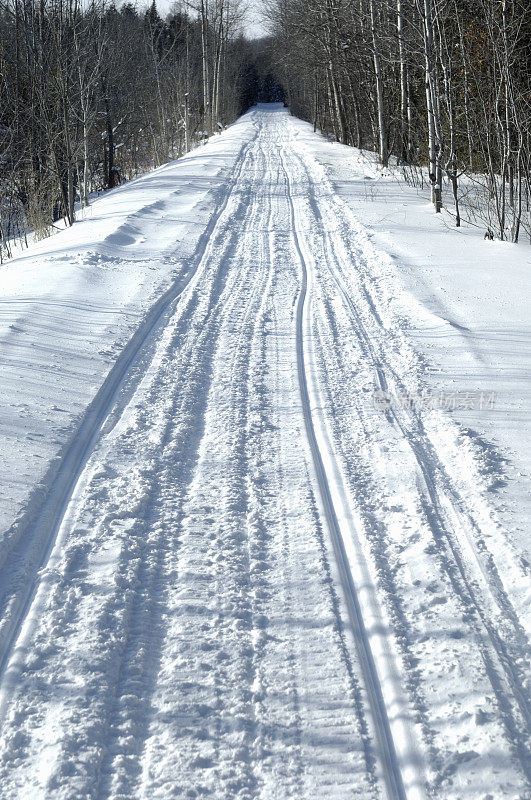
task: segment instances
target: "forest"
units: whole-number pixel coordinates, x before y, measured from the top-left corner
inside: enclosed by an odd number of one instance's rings
[[[3,256],[9,256],[14,241],[25,241],[29,229],[39,238],[49,235],[58,219],[64,218],[68,226],[74,223],[76,208],[89,205],[91,195],[119,184],[185,153],[239,116],[251,103],[248,46],[241,33],[241,10],[233,0],[181,5],[162,19],[154,2],[144,11],[127,2],[119,7],[96,0],[87,5],[75,0],[8,0],[0,5],[0,185],[1,191],[0,228]]]
[[[458,227],[463,219],[484,229],[486,237],[518,242],[524,231],[529,237],[531,141],[531,14],[526,0],[271,0],[264,5],[270,36],[249,42],[242,33],[245,8],[236,0],[204,0],[175,4],[163,19],[155,3],[144,9],[127,2],[119,6],[99,0],[0,0],[0,258],[10,257],[13,243],[26,244],[29,230],[37,239],[49,235],[60,218],[70,226],[91,197],[185,153],[234,120],[256,100],[285,100],[291,111],[341,143],[377,153],[382,165],[397,168],[408,182],[422,187],[429,182],[435,212],[447,204]]]
[[[382,165],[397,164],[412,184],[430,183],[432,201],[437,212],[441,211],[445,187],[450,187],[455,224],[459,226],[464,212],[468,222],[486,228],[486,237],[517,242],[524,228],[529,236],[531,160],[531,7],[526,0],[274,0],[268,9],[275,40],[276,68],[292,111],[345,144],[378,152]]]

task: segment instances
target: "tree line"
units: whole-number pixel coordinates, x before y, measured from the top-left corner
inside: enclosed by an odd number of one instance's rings
[[[199,0],[175,6],[173,11],[163,20],[154,3],[142,12],[129,2],[120,6],[101,0],[0,0],[0,256],[10,256],[14,239],[24,240],[29,229],[38,237],[47,236],[59,218],[73,224],[77,207],[89,205],[91,193],[107,189],[180,155],[236,118],[250,102],[248,46],[241,33],[241,13],[237,0]]]
[[[377,151],[381,164],[399,163],[409,181],[422,183],[427,175],[436,212],[443,205],[443,188],[448,187],[455,223],[459,226],[464,212],[469,222],[484,227],[487,237],[517,242],[524,228],[530,236],[531,160],[531,8],[528,0],[269,0],[268,11],[274,34],[272,47],[277,70],[292,111],[343,143]]]

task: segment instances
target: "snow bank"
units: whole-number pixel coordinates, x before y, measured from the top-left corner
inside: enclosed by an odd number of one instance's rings
[[[374,155],[316,137],[310,125],[296,121],[301,142],[324,168],[324,173],[359,220],[366,226],[370,240],[382,254],[382,287],[393,313],[403,318],[404,326],[423,360],[427,394],[412,400],[417,403],[430,403],[452,415],[461,425],[462,437],[455,444],[466,467],[473,452],[489,487],[488,503],[493,506],[505,531],[519,553],[529,553],[528,527],[531,516],[531,436],[531,291],[529,277],[531,269],[531,249],[525,241],[518,244],[483,240],[484,231],[471,226],[454,227],[451,213],[436,215],[429,200],[429,189],[419,190],[406,185],[399,170],[382,170],[375,162]]]
[[[158,299],[186,274],[188,263],[218,203],[224,195],[237,157],[251,136],[252,122],[248,115],[201,148],[104,195],[88,209],[83,220],[34,246],[0,268],[0,360],[2,376],[0,387],[0,484],[2,488],[0,523],[3,539],[12,543],[53,480],[58,465],[117,358]]]

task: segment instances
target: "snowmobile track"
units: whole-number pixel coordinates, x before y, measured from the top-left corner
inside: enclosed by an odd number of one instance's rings
[[[250,145],[247,141],[241,147],[229,185],[218,201],[217,206],[205,230],[200,237],[195,252],[189,260],[187,269],[152,307],[118,358],[88,409],[59,463],[52,466],[53,476],[43,478],[43,485],[47,486],[41,507],[31,510],[31,514],[17,523],[17,534],[1,568],[2,575],[9,577],[17,574],[17,564],[25,564],[25,573],[20,585],[12,592],[3,591],[9,598],[9,608],[0,631],[0,730],[2,724],[13,676],[9,676],[7,669],[13,648],[37,589],[39,572],[43,569],[52,550],[56,535],[78,480],[125,382],[130,379],[143,351],[164,327],[168,313],[208,260],[209,251],[216,229],[220,225],[242,171]],[[134,383],[142,379],[143,369],[137,374]],[[257,127],[253,141],[260,134]]]
[[[334,505],[324,464],[314,427],[306,374],[303,322],[305,306],[308,301],[307,293],[308,281],[306,261],[298,232],[299,225],[293,200],[290,176],[281,151],[280,155],[286,176],[294,241],[301,267],[301,285],[296,311],[296,333],[297,367],[305,427],[319,489],[321,501],[333,546],[338,571],[353,633],[355,638],[365,687],[367,692],[378,741],[378,757],[381,763],[389,800],[407,800],[385,704],[355,585],[345,550],[343,537]],[[333,453],[328,453],[328,458],[333,458]]]
[[[441,562],[452,566],[447,568],[447,573],[456,593],[471,610],[475,618],[474,628],[477,641],[509,734],[514,741],[520,764],[531,782],[531,755],[529,748],[531,733],[531,702],[520,674],[507,649],[507,645],[488,617],[484,607],[483,589],[503,614],[506,620],[513,624],[517,638],[521,639],[522,633],[509,602],[496,591],[470,538],[469,530],[477,529],[477,524],[470,514],[461,510],[461,500],[433,446],[428,440],[420,420],[413,408],[407,416],[407,410],[392,405],[384,412],[390,422],[398,427],[417,461],[424,486],[425,514],[433,531],[434,539],[442,557]],[[376,387],[385,393],[389,391],[388,373],[394,385],[399,385],[399,378],[393,372],[391,359],[381,363],[356,308],[343,283],[341,259],[336,255],[332,233],[324,233],[324,240],[331,264],[337,265],[338,269],[330,269],[330,273],[352,318],[353,329],[363,342],[364,348],[374,367]],[[310,192],[309,197],[315,216],[326,230],[309,171],[303,159],[298,157],[298,162],[307,175]],[[456,524],[465,535],[465,541],[470,545],[471,563],[477,566],[478,577],[470,574],[470,562],[467,567],[455,528]],[[371,301],[369,307],[378,325],[382,324]],[[512,711],[514,704],[519,710],[521,717]],[[524,653],[526,645],[522,640],[520,646]]]
[[[446,800],[523,797],[528,787],[528,700],[525,681],[525,624],[521,593],[510,586],[511,550],[504,547],[472,449],[461,465],[461,434],[451,415],[422,406],[378,408],[373,392],[422,391],[425,372],[404,318],[394,272],[329,178],[325,166],[338,150],[277,106],[253,109],[228,132],[206,145],[216,160],[187,158],[184,194],[170,164],[167,200],[147,225],[142,210],[127,220],[146,238],[141,253],[154,253],[148,268],[183,270],[147,315],[115,363],[39,496],[47,498],[21,521],[0,573],[0,782],[6,800],[78,797],[87,800],[160,800],[197,796],[243,800],[347,800]],[[228,159],[231,171],[201,206],[202,234],[191,257],[181,260],[172,225],[199,185],[204,199],[204,163],[218,184],[218,165]],[[167,237],[158,252],[151,237],[165,216]],[[131,251],[119,254],[115,268],[127,270]]]

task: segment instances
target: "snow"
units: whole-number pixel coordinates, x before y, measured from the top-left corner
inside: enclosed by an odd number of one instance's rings
[[[476,230],[451,231],[446,218],[434,216],[423,194],[408,188],[364,154],[326,141],[279,106],[260,106],[196,151],[98,199],[82,222],[35,246],[0,270],[2,393],[0,595],[0,782],[3,798],[104,800],[209,797],[252,798],[436,798],[443,800],[523,800],[529,793],[529,579],[524,526],[528,516],[529,326],[526,247],[484,241]]]
[[[10,537],[21,520],[40,498],[54,475],[54,460],[61,454],[123,347],[165,291],[186,273],[193,248],[209,222],[218,194],[229,178],[230,170],[246,137],[232,129],[192,155],[161,168],[103,196],[86,211],[84,220],[33,247],[0,269],[0,332],[2,367],[1,401],[2,457],[0,476],[4,496],[0,511],[0,527]],[[28,496],[37,487],[38,498],[28,505]]]
[[[299,136],[320,161],[337,192],[364,225],[372,243],[386,254],[387,271],[392,273],[391,285],[398,295],[392,300],[417,350],[426,358],[426,392],[433,402],[444,405],[467,431],[462,447],[480,451],[486,476],[493,480],[489,500],[500,517],[502,527],[514,538],[520,553],[529,552],[528,525],[531,514],[531,452],[529,430],[531,415],[531,324],[529,288],[531,257],[529,245],[484,240],[484,231],[465,224],[456,230],[451,213],[435,214],[429,199],[429,190],[412,189],[404,183],[400,168],[382,170],[372,154],[322,140],[318,142],[307,126],[302,126]],[[415,402],[424,403],[422,395]]]

